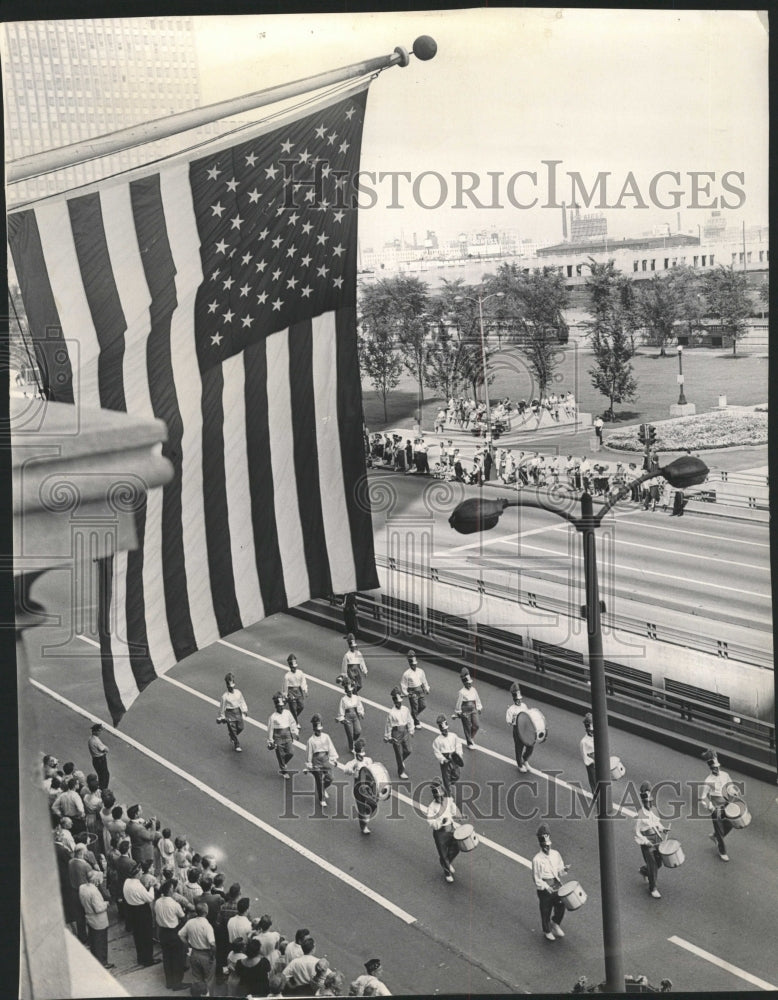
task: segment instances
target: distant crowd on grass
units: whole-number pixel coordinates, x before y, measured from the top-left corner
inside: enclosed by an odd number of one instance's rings
[[[561,390],[559,394],[553,393],[529,400],[522,399],[515,403],[507,396],[490,407],[490,416],[493,432],[502,433],[510,430],[512,418],[521,422],[532,416],[539,420],[543,412],[547,412],[554,421],[561,422],[563,416],[567,420],[575,420],[577,409],[576,401],[572,392]],[[437,433],[443,433],[446,428],[460,428],[484,437],[487,432],[486,405],[484,401],[476,402],[469,398],[452,396],[448,401],[447,406],[439,409],[436,415],[434,428]]]
[[[228,884],[213,855],[194,850],[185,836],[177,836],[156,817],[145,818],[141,805],[119,804],[110,788],[101,788],[96,774],[84,774],[72,761],[62,764],[48,753],[43,758],[42,784],[48,795],[66,924],[107,970],[116,967],[108,959],[108,930],[111,923],[120,923],[133,937],[138,965],[148,967],[160,964],[155,952],[159,947],[166,988],[172,992],[188,989],[193,996],[266,997],[297,996],[389,996],[379,959],[368,959],[363,972],[345,988],[345,976],[316,954],[315,940],[307,928],[297,929],[292,937],[276,931],[271,915],[252,916],[250,898],[243,895],[239,881]],[[191,982],[183,983],[186,971],[190,972]]]

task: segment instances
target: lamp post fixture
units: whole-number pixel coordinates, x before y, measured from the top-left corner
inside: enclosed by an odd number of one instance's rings
[[[679,376],[678,374],[679,391],[678,406],[687,406],[687,401],[684,392],[684,379],[682,365],[683,346],[680,344],[677,345],[677,350],[679,365]]]
[[[466,300],[473,302],[478,301],[479,316],[480,341],[486,415],[487,430],[486,435],[487,447],[491,457],[492,451],[492,431],[490,405],[488,389],[488,381],[484,332],[483,313],[483,303],[493,296],[502,300],[505,296],[505,292],[496,292],[486,296],[455,296],[454,303],[460,303]]]
[[[592,496],[585,492],[581,498],[581,515],[577,517],[556,505],[548,495],[521,489],[515,499],[499,498],[488,500],[472,498],[461,502],[450,515],[449,523],[454,530],[466,534],[492,529],[506,508],[526,506],[545,510],[568,521],[582,535],[592,711],[594,726],[597,815],[602,907],[603,940],[607,993],[624,993],[625,984],[616,876],[615,831],[612,808],[608,719],[596,554],[596,530],[611,507],[630,492],[630,487],[624,487],[594,515]],[[683,456],[657,471],[671,485],[681,489],[702,483],[707,477],[709,471],[704,462],[692,456]],[[656,475],[653,469],[637,479],[638,484]]]

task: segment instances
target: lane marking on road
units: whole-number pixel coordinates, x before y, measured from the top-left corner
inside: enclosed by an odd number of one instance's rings
[[[581,787],[570,783],[554,775],[549,774],[528,765],[530,772],[548,781],[552,781],[561,787],[590,799],[594,798],[592,793]],[[287,665],[223,639],[219,639],[219,643],[244,654],[273,666],[284,671],[288,669]],[[505,763],[515,765],[514,759],[483,746],[477,745],[472,749]],[[308,679],[329,689],[340,693],[342,689],[337,685],[321,680],[310,674],[305,674]],[[386,707],[360,695],[364,703],[387,714]],[[637,813],[629,807],[623,806],[615,806],[619,811],[631,818],[635,818]],[[437,727],[423,722],[418,727],[437,735],[439,731]]]
[[[342,870],[301,845],[293,839],[241,807],[189,773],[129,736],[37,681],[31,678],[30,683],[43,693],[82,717],[92,722],[101,722],[105,730],[178,776],[218,803],[311,862],[382,907],[409,925],[416,923],[416,918],[393,902]]]
[[[778,987],[747,972],[709,952],[677,936],[671,936],[667,940],[730,973],[763,990],[775,991]]]
[[[695,552],[686,554],[687,558],[692,558],[696,560],[704,560],[722,563],[731,568],[731,566],[760,571],[769,571],[769,565],[748,564],[740,563],[727,559],[723,559],[719,557],[710,556]],[[663,553],[675,556],[682,555],[678,550],[669,549],[643,543],[635,542],[619,538],[614,544],[620,547],[625,546],[646,549],[652,552]],[[538,546],[529,545],[528,548],[538,548]]]
[[[708,533],[686,529],[682,529],[672,526],[667,525],[662,527],[662,534],[682,534],[705,538],[709,542],[729,542],[733,540],[731,535],[724,536],[713,533]],[[764,548],[770,548],[769,543],[743,539],[737,537],[737,546],[747,545]]]

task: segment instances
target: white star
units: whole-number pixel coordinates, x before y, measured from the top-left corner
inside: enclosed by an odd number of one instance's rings
[[[257,159],[255,154],[252,153],[246,157],[246,164],[253,167]]]
[[[242,318],[242,326],[249,328],[253,322],[253,317],[249,316],[245,316],[247,317]]]
[[[310,223],[306,222],[303,226],[302,228],[302,232],[306,235],[310,232],[313,227]]]
[[[352,107],[351,106],[347,112],[346,112],[345,116],[349,121],[353,115],[354,114],[356,109]]]
[[[214,215],[221,217],[221,215],[225,210],[218,201],[215,205],[211,206],[211,209]]]
[[[234,284],[234,280],[230,277],[224,281],[223,286],[225,290],[229,290],[232,286]]]
[[[327,136],[328,140],[328,144],[333,144],[337,137],[337,133],[334,132]]]
[[[332,251],[335,256],[340,257],[346,249],[340,244],[336,245]]]
[[[215,312],[217,308],[218,304],[216,300],[212,301],[214,302],[208,304],[208,312],[211,313],[215,313]]]
[[[305,200],[311,202],[315,199],[315,194],[313,190],[309,189],[305,194]]]
[[[231,224],[233,229],[238,229],[239,231],[241,225],[243,221],[239,215],[237,215],[231,219]]]
[[[257,300],[259,304],[264,304],[267,299],[267,293],[263,291],[259,296],[258,294]]]
[[[335,188],[339,188],[344,186],[346,182],[346,176],[342,176],[335,179]]]
[[[304,298],[308,298],[312,293],[312,289],[310,286],[306,286],[301,289],[301,293]]]
[[[248,293],[250,289],[250,285],[246,284],[240,288],[240,293],[241,297],[245,297]]]
[[[323,265],[317,269],[317,274],[320,276],[325,277],[328,272],[328,268]]]
[[[326,177],[330,174],[331,170],[329,163],[326,163],[322,168],[321,173],[322,177]]]
[[[322,211],[326,211],[330,204],[327,199],[323,199],[319,204],[317,208]]]
[[[207,173],[208,179],[216,180],[218,176],[221,172],[215,165],[213,168],[209,169]]]
[[[269,230],[265,228],[258,234],[258,238],[259,240],[263,240],[267,238]]]
[[[256,268],[258,272],[264,272],[266,266],[266,261],[263,259],[256,263]]]
[[[283,304],[283,300],[278,298],[272,303],[273,311],[280,311],[280,309]]]
[[[288,140],[281,144],[281,148],[284,153],[290,153],[292,148],[295,144]]]
[[[299,218],[300,217],[296,214],[298,213],[294,213],[289,217],[288,221],[290,225],[295,225]]]
[[[231,192],[235,192],[239,183],[233,178],[227,182],[227,190]]]
[[[287,280],[287,287],[293,290],[298,282],[297,278],[292,277],[291,278]]]
[[[274,281],[278,280],[282,273],[282,269],[277,269],[272,273],[272,277]]]
[[[305,163],[310,159],[311,154],[306,150],[300,154],[299,153],[300,162]]]
[[[316,137],[320,139],[323,138],[326,133],[326,125],[322,125],[315,130]]]
[[[277,237],[273,239],[272,243],[272,247],[276,249],[279,248],[282,242],[282,238],[281,237]]]
[[[312,259],[310,255],[307,255],[302,258],[300,262],[302,266],[307,267],[310,263]]]
[[[291,245],[287,250],[287,256],[291,257],[295,256],[294,255],[297,251],[297,249],[295,245]]]
[[[211,337],[211,344],[215,346],[219,346],[223,338],[221,334],[218,332]]]
[[[317,238],[316,243],[323,246],[329,238],[329,236],[325,234],[320,234]]]
[[[211,276],[211,280],[216,280],[216,279],[219,275],[220,271],[218,269],[213,272]]]
[[[229,257],[230,259],[233,258],[236,252],[236,248],[234,248],[230,250]]]
[[[266,168],[266,175],[268,179],[274,179],[278,171],[272,164],[270,167]]]
[[[251,204],[256,204],[260,197],[260,193],[255,189],[250,192],[248,196]]]
[[[221,253],[225,253],[227,248],[227,243],[223,240],[215,245],[216,252]]]
[[[339,152],[342,153],[346,153],[347,149],[348,149],[350,144],[349,143],[344,141],[339,147]]]
[[[334,214],[333,218],[335,222],[341,222],[344,216],[344,211],[340,210]]]
[[[227,313],[223,314],[224,321],[228,323],[232,321],[234,314],[231,310],[228,310]]]
[[[333,279],[333,285],[339,289],[342,287],[344,279],[341,277],[337,277],[339,278]]]
[[[251,260],[251,253],[247,253],[241,258],[241,262],[243,266],[245,266],[249,264]]]
[[[282,215],[284,211],[284,207],[283,205],[279,205],[276,211],[276,213],[277,217]]]

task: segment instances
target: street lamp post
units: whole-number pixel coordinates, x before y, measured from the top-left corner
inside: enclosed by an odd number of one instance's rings
[[[467,299],[473,302],[477,301],[479,309],[479,321],[481,354],[485,404],[486,408],[486,421],[487,429],[486,433],[487,445],[490,457],[492,453],[492,435],[491,414],[488,387],[488,381],[483,316],[483,303],[493,296],[502,300],[505,296],[505,292],[496,292],[483,297],[455,296],[454,302],[460,303]]]
[[[684,392],[684,379],[682,365],[683,346],[679,343],[677,346],[677,350],[679,365],[679,373],[678,377],[679,389],[679,393],[678,406],[687,406],[687,401]]]
[[[616,873],[615,826],[612,808],[608,718],[596,553],[596,530],[611,507],[630,492],[630,487],[624,487],[594,515],[592,496],[585,492],[581,498],[581,515],[577,517],[556,505],[548,495],[521,489],[515,499],[497,498],[493,500],[470,499],[458,504],[448,520],[456,531],[465,534],[491,529],[507,507],[524,506],[545,510],[568,521],[581,534],[584,564],[591,699],[594,728],[598,843],[599,848],[604,956],[607,992],[622,993],[625,985]],[[681,489],[701,483],[707,478],[709,469],[701,460],[692,456],[683,456],[658,471],[671,485]],[[640,477],[635,484],[640,484],[658,473],[653,469]]]

